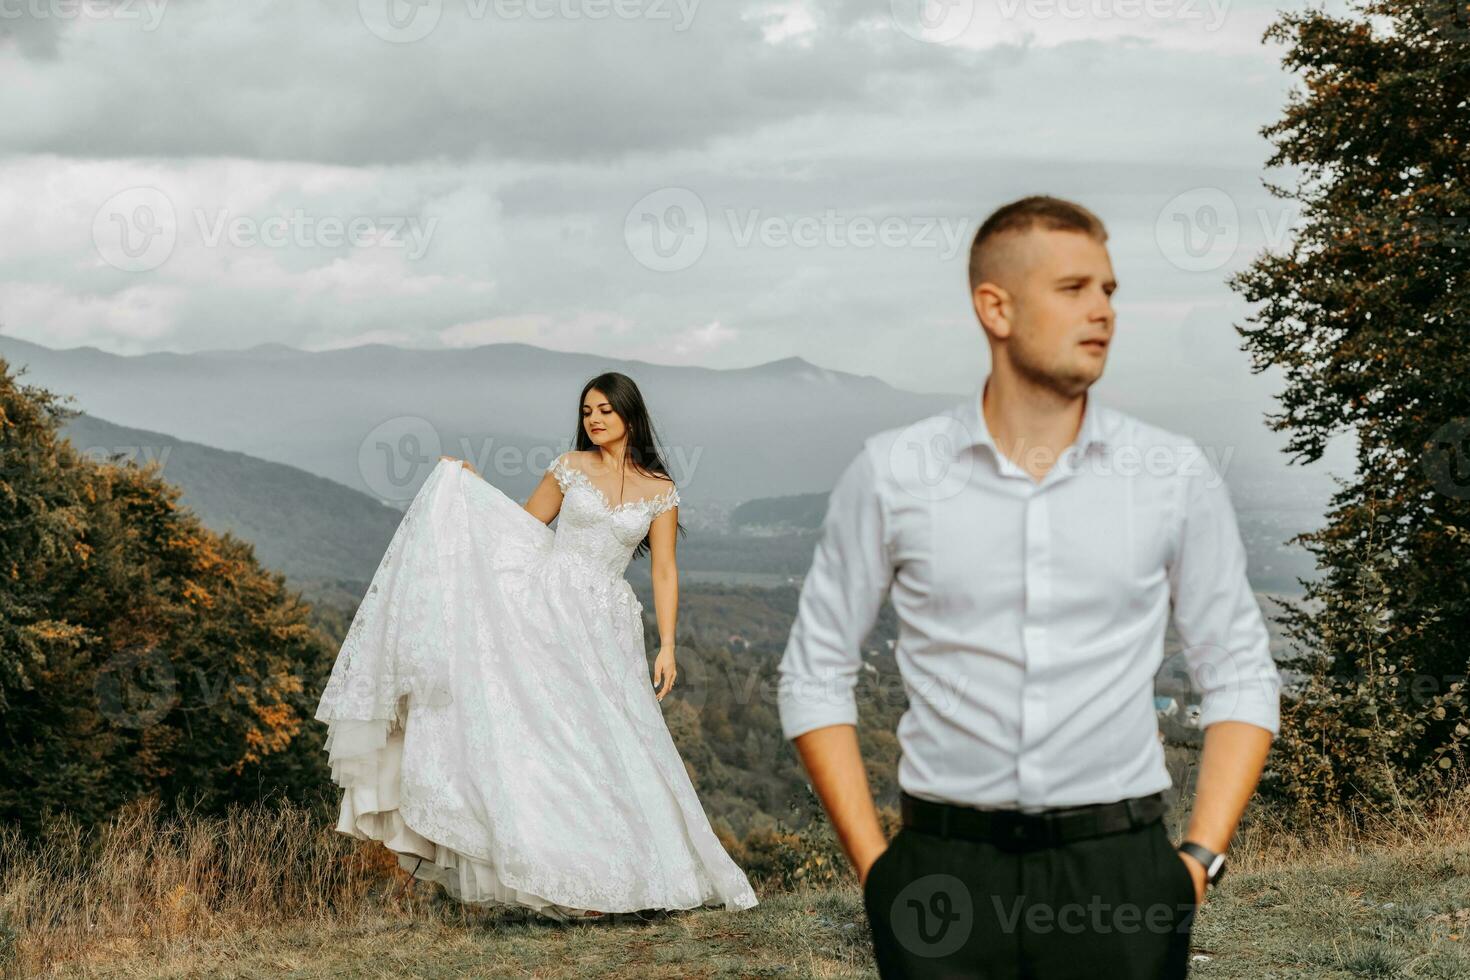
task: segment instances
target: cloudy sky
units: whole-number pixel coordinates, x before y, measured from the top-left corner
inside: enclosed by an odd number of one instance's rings
[[[1280,68],[1280,48],[1261,39],[1280,6],[1251,0],[790,0],[322,0],[318,2],[0,0],[0,331],[56,347],[91,345],[119,353],[246,347],[269,340],[311,350],[380,342],[416,347],[461,347],[506,340],[667,363],[735,368],[794,355],[919,391],[966,392],[984,372],[986,351],[966,298],[964,250],[989,210],[1026,193],[1051,193],[1084,202],[1109,224],[1121,323],[1106,385],[1157,399],[1230,396],[1255,413],[1268,409],[1272,379],[1251,376],[1231,327],[1247,313],[1224,279],[1260,249],[1284,242],[1295,215],[1262,187],[1271,146],[1261,136],[1297,82]]]

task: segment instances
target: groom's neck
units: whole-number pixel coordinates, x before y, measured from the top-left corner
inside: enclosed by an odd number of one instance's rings
[[[987,428],[998,449],[1037,481],[1043,478],[1063,451],[1073,444],[1079,432],[1087,394],[1067,395],[1025,377],[998,362],[987,380],[982,398],[982,408]]]

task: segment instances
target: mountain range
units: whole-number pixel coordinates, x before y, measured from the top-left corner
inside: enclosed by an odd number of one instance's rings
[[[587,378],[614,369],[635,377],[650,407],[668,463],[682,489],[681,521],[702,533],[681,549],[681,565],[719,578],[722,571],[771,571],[784,578],[803,573],[831,484],[868,434],[933,414],[966,395],[906,392],[872,377],[827,370],[797,357],[730,370],[625,362],[507,342],[460,350],[411,350],[377,344],[316,353],[268,343],[245,349],[124,356],[85,347],[60,350],[0,335],[0,354],[29,381],[70,397],[86,414],[70,422],[66,435],[90,453],[156,461],[207,525],[252,540],[262,561],[295,579],[363,581],[371,575],[402,510],[441,453],[465,458],[509,496],[525,500],[551,458],[571,446],[580,415],[577,396]],[[1331,485],[1324,471],[1289,467],[1261,422],[1196,404],[1168,412],[1146,408],[1133,412],[1229,453],[1226,473],[1251,558],[1251,577],[1261,591],[1297,592],[1296,578],[1311,571],[1310,558],[1286,539],[1320,523]],[[785,530],[803,539],[797,545],[772,537]],[[1131,406],[1115,392],[1105,397],[1127,411]],[[733,532],[746,541],[719,540]]]

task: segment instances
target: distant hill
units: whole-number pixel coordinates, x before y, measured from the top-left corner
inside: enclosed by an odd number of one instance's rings
[[[617,360],[508,342],[458,350],[413,350],[378,344],[311,353],[271,342],[246,349],[122,356],[87,347],[60,350],[0,335],[0,355],[27,369],[27,381],[76,398],[76,407],[117,424],[297,468],[401,511],[442,453],[466,457],[508,496],[524,500],[555,453],[569,446],[577,427],[576,395],[587,378],[613,368],[634,376],[646,394],[685,504],[680,517],[692,533],[681,548],[681,569],[786,578],[804,572],[811,546],[801,535],[820,528],[829,488],[869,434],[922,418],[956,403],[962,395],[903,392],[875,378],[825,369],[797,357],[727,370]],[[1199,404],[1157,409],[1128,403],[1143,394],[1121,389],[1104,395],[1119,407],[1191,436],[1216,438],[1250,557],[1251,582],[1262,591],[1298,593],[1298,578],[1313,574],[1311,556],[1287,539],[1320,524],[1332,488],[1323,471],[1291,467],[1272,447],[1261,420]],[[291,559],[276,566],[298,578],[309,569],[364,567],[298,543],[312,534],[271,540],[271,515],[247,518],[222,508],[204,514],[214,527],[252,524],[262,531],[263,556]],[[387,520],[379,511],[350,546],[365,554],[379,547]],[[334,515],[343,539],[352,511]]]
[[[312,581],[366,582],[372,575],[402,514],[351,488],[295,468],[177,438],[158,432],[125,427],[85,414],[68,421],[61,433],[80,451],[97,460],[115,455],[142,464],[155,461],[162,463],[161,478],[181,489],[180,503],[195,512],[208,528],[229,533],[254,544],[256,556],[265,566],[284,573],[296,588]]]
[[[553,457],[570,445],[580,423],[580,386],[599,373],[616,369],[636,379],[647,400],[673,472],[689,504],[735,504],[755,496],[826,491],[869,434],[938,412],[963,396],[902,391],[872,377],[829,370],[794,357],[746,368],[714,369],[623,360],[504,342],[464,349],[420,350],[373,344],[331,351],[302,351],[272,343],[245,349],[122,356],[87,347],[60,350],[0,335],[0,356],[28,369],[27,382],[77,397],[76,407],[102,418],[297,467],[400,506],[413,496],[441,453],[472,459],[480,472],[513,498],[527,497]],[[390,480],[381,479],[385,456],[394,462]]]
[[[744,502],[732,510],[729,519],[731,530],[745,530],[761,528],[796,528],[810,530],[819,530],[827,509],[829,493],[810,493],[771,498],[760,498]]]
[[[799,576],[805,573],[828,506],[829,493],[753,498],[729,510],[727,522],[732,536],[724,541],[706,537],[701,543],[701,553],[691,563],[681,559],[681,569],[721,567],[742,571],[762,571]],[[1314,505],[1312,495],[1288,484],[1273,489],[1259,481],[1253,482],[1238,473],[1232,473],[1232,496],[1247,557],[1249,578],[1255,590],[1295,595],[1302,591],[1298,580],[1316,575],[1314,559],[1302,546],[1289,541],[1295,534],[1321,523],[1320,505]],[[758,542],[759,561],[740,556],[741,540]],[[710,561],[716,551],[721,557]]]

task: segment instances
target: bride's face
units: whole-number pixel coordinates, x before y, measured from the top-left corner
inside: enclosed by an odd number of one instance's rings
[[[624,436],[626,428],[623,421],[600,391],[594,389],[589,391],[584,399],[582,409],[583,425],[591,441],[599,447],[615,443]]]

